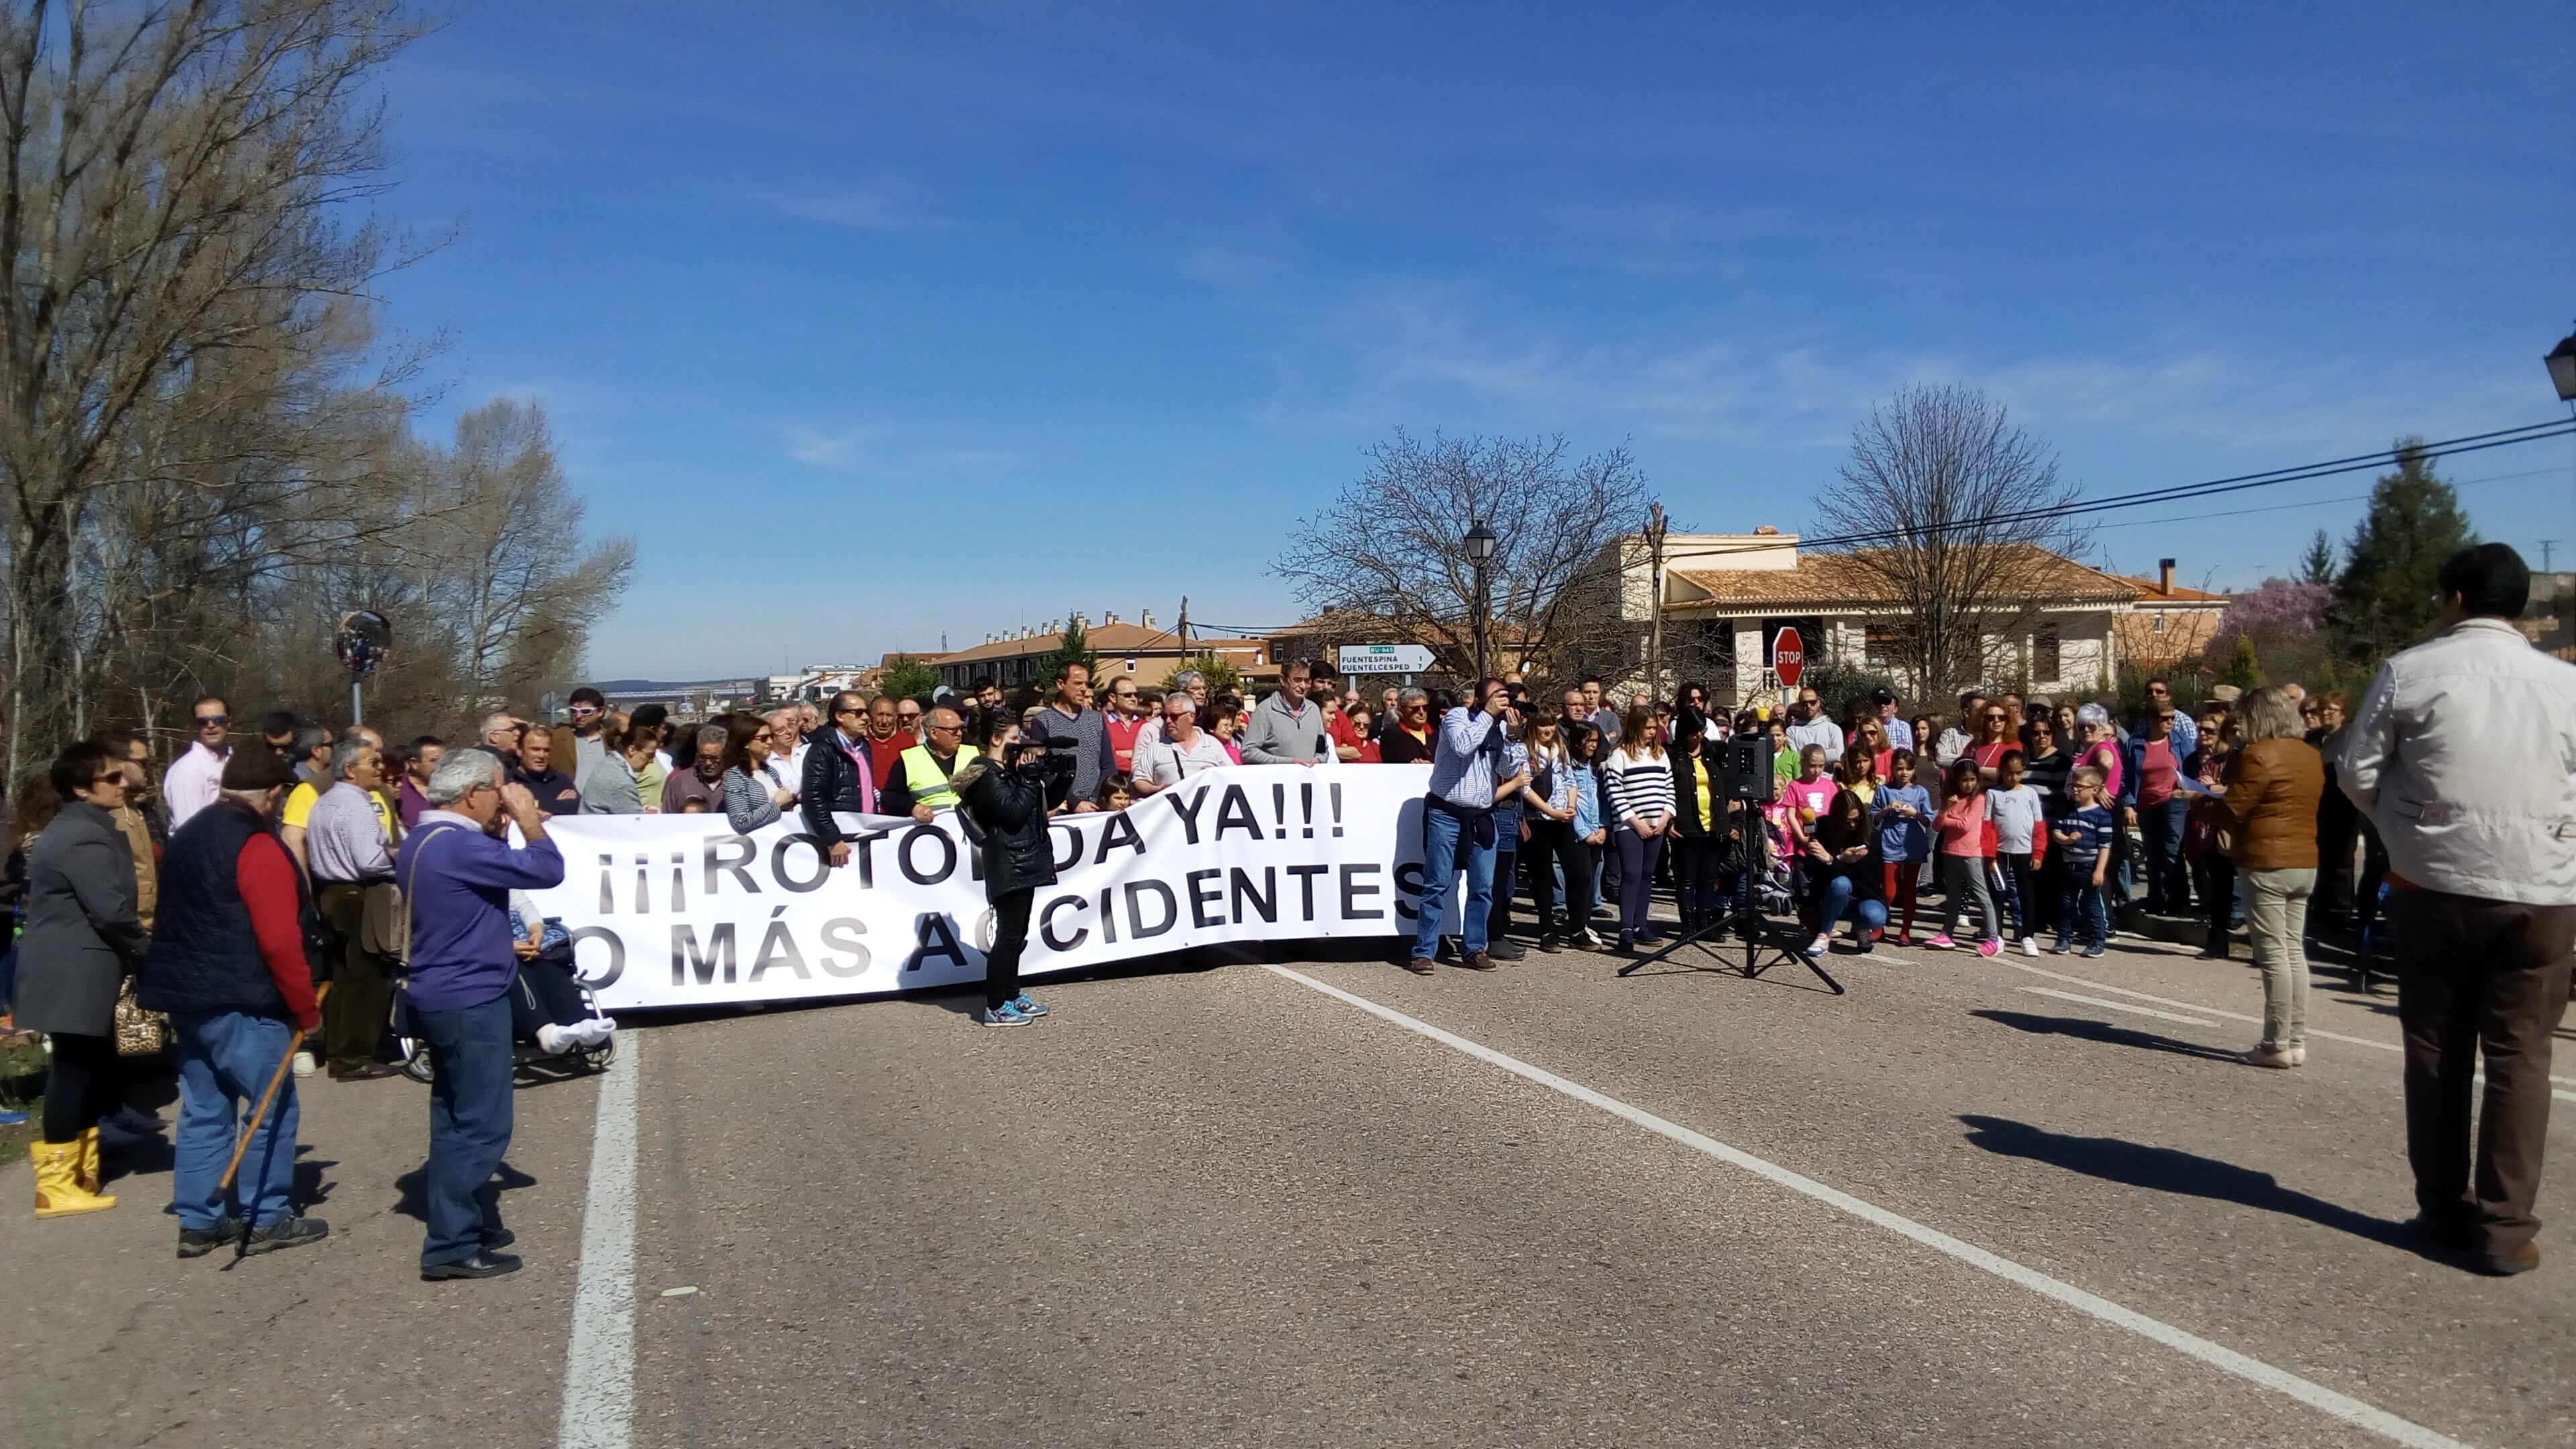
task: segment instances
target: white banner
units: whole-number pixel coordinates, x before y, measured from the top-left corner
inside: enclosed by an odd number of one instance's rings
[[[994,926],[974,852],[957,821],[864,820],[847,865],[832,869],[794,814],[747,836],[732,831],[722,815],[569,816],[547,822],[568,869],[563,886],[533,894],[541,911],[571,931],[579,974],[608,1012],[884,993],[980,981]],[[1051,824],[1059,883],[1037,890],[1021,972],[1028,977],[1222,942],[1410,934],[1420,885],[1420,838],[1427,765],[1235,766],[1204,772],[1121,813],[1061,814]],[[1455,934],[1458,892],[1452,892],[1447,929]]]

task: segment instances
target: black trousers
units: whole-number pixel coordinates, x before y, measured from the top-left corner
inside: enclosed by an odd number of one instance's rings
[[[2552,1039],[2569,1003],[2571,948],[2576,948],[2576,906],[2505,903],[2419,889],[2392,892],[2404,1050],[2408,1153],[2419,1207],[2437,1225],[2474,1230],[2491,1253],[2530,1243],[2540,1224],[2534,1213],[2550,1111]],[[2483,1051],[2486,1080],[2472,1148],[2473,1077]]]
[[[1570,822],[1532,819],[1530,840],[1522,844],[1521,856],[1526,865],[1541,937],[1560,935],[1558,906],[1563,906],[1562,934],[1571,935],[1585,929],[1592,905],[1593,848],[1575,836]],[[1560,903],[1556,889],[1556,868],[1561,865],[1565,876],[1565,897]]]
[[[1691,929],[1726,909],[1715,885],[1723,841],[1706,835],[1675,835],[1669,853],[1678,914],[1683,929]]]
[[[316,909],[333,936],[336,949],[331,962],[332,991],[323,1003],[325,1058],[334,1065],[354,1065],[380,1060],[382,1040],[391,1011],[393,964],[363,949],[362,936],[366,885],[323,881],[316,888]]]
[[[48,1070],[43,1119],[44,1141],[57,1145],[71,1143],[119,1106],[121,1069],[113,1035],[99,1036],[57,1032],[48,1034],[52,1047]]]
[[[569,1026],[587,1019],[592,1015],[568,964],[542,956],[521,962],[509,997],[514,1038],[534,1043],[541,1025]]]
[[[1504,827],[1496,826],[1498,847],[1493,870],[1491,899],[1487,928],[1489,943],[1503,941],[1509,933],[1516,872],[1524,843],[1517,840],[1517,828],[1513,827],[1507,836]]]
[[[2192,864],[2194,883],[2203,909],[2207,927],[2207,945],[2223,951],[2227,947],[2235,897],[2235,870],[2232,860],[2212,849]]]
[[[986,1000],[988,1009],[998,1007],[1020,995],[1019,964],[1025,948],[1034,899],[1034,887],[1005,893],[991,902],[996,914],[995,941],[987,953]]]

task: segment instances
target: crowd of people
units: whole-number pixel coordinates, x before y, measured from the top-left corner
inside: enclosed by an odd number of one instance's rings
[[[159,1012],[176,1038],[183,1089],[176,1196],[184,1256],[239,1235],[256,1251],[319,1235],[285,1204],[295,1119],[291,1083],[279,1113],[245,1124],[265,1063],[320,1032],[293,1069],[349,1081],[384,1076],[395,983],[436,1067],[425,1276],[481,1276],[516,1266],[482,1185],[508,1138],[511,1040],[555,1054],[600,1044],[615,1027],[582,999],[560,925],[540,918],[522,893],[562,878],[544,820],[564,814],[719,813],[742,832],[792,818],[837,867],[853,848],[837,816],[968,817],[998,918],[981,1022],[1024,1026],[1046,1013],[1017,983],[1030,891],[1052,879],[1047,815],[1123,809],[1221,766],[1427,764],[1421,900],[1405,966],[1430,975],[1445,954],[1470,970],[1569,947],[1633,954],[1667,939],[1652,902],[1668,895],[1681,931],[1715,935],[1745,909],[1795,916],[1808,954],[1897,946],[2102,956],[2128,909],[2201,920],[2205,954],[2224,958],[2241,930],[2264,983],[2263,1035],[2243,1059],[2276,1070],[2306,1062],[2307,941],[2333,917],[2367,931],[2391,905],[2407,1047],[2410,1138],[2427,1222],[2513,1269],[2530,1245],[2548,1054],[2576,934],[2576,672],[2528,649],[2508,623],[2530,589],[2518,555],[2488,544],[2445,568],[2446,632],[2384,668],[2364,705],[2290,685],[2227,692],[2189,712],[2160,678],[2125,721],[2100,701],[1967,691],[1953,714],[1913,713],[1885,687],[1831,710],[1814,687],[1721,709],[1698,683],[1660,699],[1584,677],[1544,700],[1518,676],[1483,679],[1467,699],[1416,686],[1363,697],[1317,660],[1286,663],[1279,688],[1252,705],[1185,669],[1157,690],[1120,676],[1097,698],[1087,666],[1065,663],[1042,698],[1009,698],[994,679],[913,699],[851,693],[688,723],[651,704],[621,715],[593,688],[574,690],[561,723],[494,712],[471,743],[420,735],[391,752],[380,735],[272,714],[239,746],[225,700],[197,702],[190,743],[151,790],[148,741],[126,732],[69,745],[17,804],[17,1025],[47,1032],[53,1051],[37,1165],[40,1216],[101,1210],[100,1123],[115,1113],[120,1038]],[[2490,1128],[2469,1189],[2468,1083],[2481,1041],[2489,1053]],[[222,1201],[209,1172],[238,1125],[249,1132],[239,1204]],[[2515,748],[2462,747],[2516,720],[2539,720]],[[2457,981],[2463,943],[2484,952],[2473,987]],[[1768,786],[1729,776],[1768,753]],[[1442,928],[1453,891],[1463,924],[1453,943]]]

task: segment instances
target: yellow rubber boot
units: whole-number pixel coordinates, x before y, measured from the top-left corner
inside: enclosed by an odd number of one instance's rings
[[[101,1136],[99,1127],[94,1125],[79,1135],[78,1185],[86,1194],[99,1195],[102,1189]]]
[[[35,1214],[39,1219],[81,1214],[115,1207],[116,1198],[86,1191],[79,1183],[80,1142],[56,1144],[38,1141],[30,1144],[30,1156],[36,1173]]]

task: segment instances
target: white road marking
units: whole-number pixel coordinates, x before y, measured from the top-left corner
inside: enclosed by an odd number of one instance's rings
[[[1626,1103],[1338,987],[1274,963],[1265,969],[1424,1037],[1952,1257],[2022,1287],[2398,1443],[2422,1449],[2468,1449],[2460,1441],[2130,1309]]]
[[[2187,1016],[2154,1008],[2139,1006],[2042,987],[2026,987],[2017,988],[2024,992],[2174,1022],[2204,1027],[2215,1027],[2216,1023],[2199,1017]]]
[[[640,1034],[621,1034],[617,1057],[600,1088],[572,1329],[567,1351],[558,1449],[626,1449],[630,1434],[633,1376],[635,1170]]]
[[[2004,962],[2016,969],[2047,978],[2162,1004],[2205,1013],[2210,1016],[2262,1025],[2262,1018],[2153,995],[2086,979],[2047,971],[2017,962]],[[2386,1051],[2403,1053],[2402,1044],[2355,1037],[2321,1030],[2311,1026],[2304,1031],[2307,1036]],[[2576,1079],[2552,1074],[2549,1079],[2553,1083],[2552,1096],[2558,1100],[2576,1102],[2576,1091],[2566,1090],[2576,1086]],[[2068,995],[2037,988],[2021,988],[2053,995]],[[2069,999],[2084,1000],[2088,998],[2070,996]],[[2095,1002],[2101,1005],[2115,1005],[2107,1002]],[[2482,1069],[2477,1075],[2483,1080]]]

